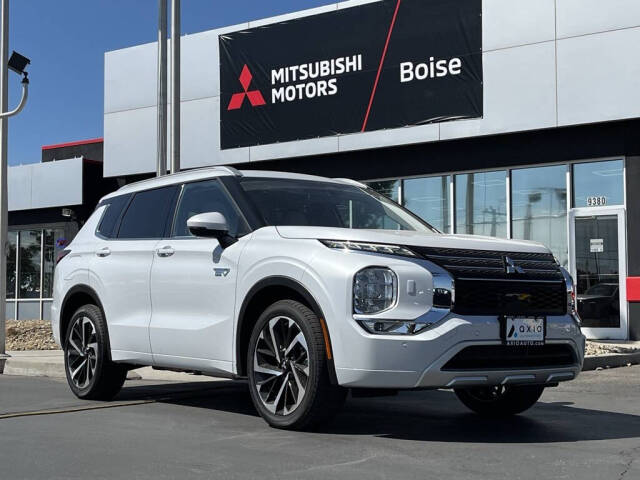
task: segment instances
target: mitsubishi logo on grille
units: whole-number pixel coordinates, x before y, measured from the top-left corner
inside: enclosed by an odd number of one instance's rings
[[[246,64],[245,64],[240,75],[239,80],[243,88],[243,92],[233,94],[228,106],[228,110],[236,110],[241,108],[244,102],[245,95],[247,97],[252,107],[262,106],[266,104],[266,102],[261,92],[258,89],[249,91],[253,76]]]
[[[505,264],[505,270],[507,274],[524,274],[525,270],[521,267],[515,264],[514,260],[512,259],[508,256],[503,256],[504,266]]]

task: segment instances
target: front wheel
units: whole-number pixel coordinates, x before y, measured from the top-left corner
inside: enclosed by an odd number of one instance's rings
[[[297,430],[311,429],[320,424],[329,420],[343,405],[347,390],[331,383],[328,370],[327,357],[322,326],[317,316],[305,305],[293,300],[283,300],[275,303],[265,310],[254,327],[249,344],[247,362],[250,393],[254,404],[261,416],[273,427]]]
[[[471,410],[483,416],[500,417],[513,415],[521,413],[529,409],[538,401],[544,390],[544,386],[534,385],[524,385],[522,386],[502,386],[480,387],[465,389],[456,389],[455,392],[461,402]]]

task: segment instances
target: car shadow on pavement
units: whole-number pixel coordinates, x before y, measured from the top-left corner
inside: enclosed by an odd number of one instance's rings
[[[320,433],[373,436],[404,440],[467,443],[546,443],[635,438],[640,438],[640,415],[577,407],[565,402],[540,402],[530,410],[521,415],[500,419],[483,418],[470,412],[460,404],[453,392],[439,390],[403,392],[394,397],[368,398],[348,398],[344,408],[330,424],[324,426]],[[125,387],[116,400],[131,400],[143,398],[151,398],[158,402],[227,412],[256,417],[257,413],[250,398],[246,382],[216,381],[214,382]]]

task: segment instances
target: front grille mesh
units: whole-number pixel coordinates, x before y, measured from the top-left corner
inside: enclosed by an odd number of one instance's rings
[[[563,275],[552,254],[544,253],[530,253],[441,248],[410,247],[417,253],[448,271],[455,280],[455,302],[453,311],[460,314],[473,315],[561,315],[566,313],[566,287]],[[520,272],[507,274],[506,262],[507,257]]]
[[[568,345],[554,344],[537,346],[482,345],[466,347],[448,361],[442,369],[448,371],[500,369],[506,370],[510,369],[527,368],[559,367],[570,366],[578,364],[574,350]]]

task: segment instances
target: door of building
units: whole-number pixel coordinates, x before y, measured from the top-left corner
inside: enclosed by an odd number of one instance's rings
[[[570,227],[570,270],[576,284],[577,308],[582,321],[582,331],[589,339],[628,339],[628,329],[626,289],[626,217],[624,207],[597,207],[595,208],[578,208],[572,210],[569,217]]]

